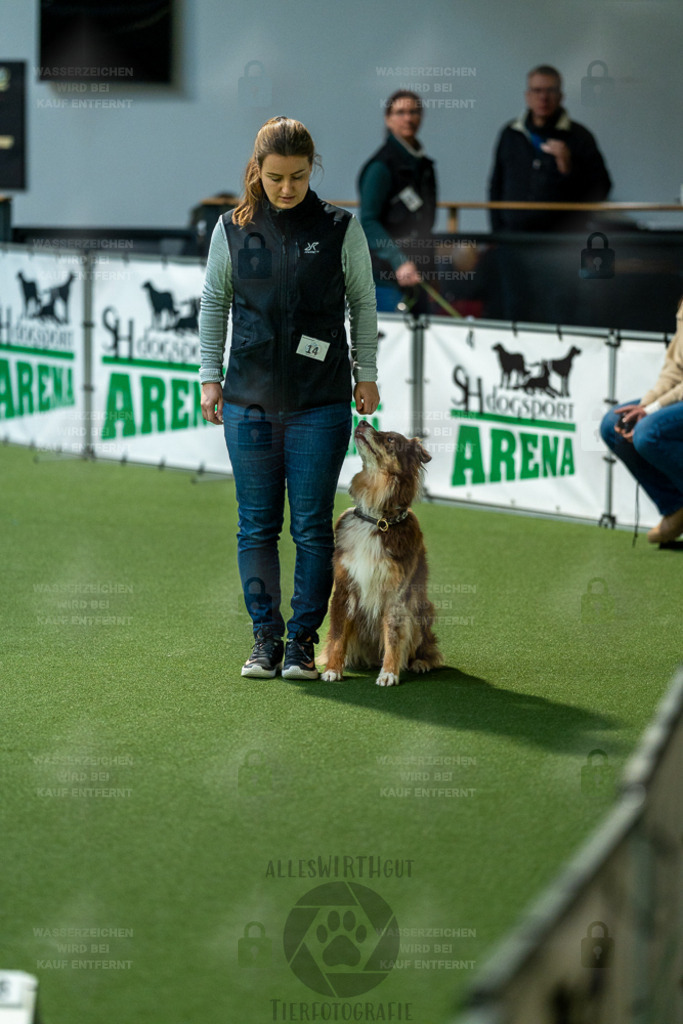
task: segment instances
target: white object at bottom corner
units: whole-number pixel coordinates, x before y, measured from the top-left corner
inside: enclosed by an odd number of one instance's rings
[[[34,1018],[38,985],[38,979],[34,976],[25,972],[16,970],[0,970],[0,1024],[34,1024]]]

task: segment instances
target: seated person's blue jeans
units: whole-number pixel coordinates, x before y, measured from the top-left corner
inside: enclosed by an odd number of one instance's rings
[[[318,630],[326,613],[333,582],[332,556],[334,551],[333,516],[336,489],[351,433],[351,404],[343,402],[297,412],[268,415],[264,421],[252,412],[247,420],[244,407],[225,403],[223,408],[224,430],[235,481],[238,505],[238,566],[247,609],[252,619],[254,634],[261,628],[282,636],[286,627],[280,610],[281,598],[278,542],[283,524],[285,489],[289,500],[291,533],[296,549],[292,615],[287,624],[287,637],[310,637],[318,643]]]
[[[600,432],[605,443],[624,464],[650,497],[663,516],[671,515],[683,507],[683,402],[677,402],[645,416],[636,424],[631,444],[614,430],[620,414],[612,410],[605,415],[601,423]],[[618,405],[638,404],[638,398],[628,402],[622,402]]]

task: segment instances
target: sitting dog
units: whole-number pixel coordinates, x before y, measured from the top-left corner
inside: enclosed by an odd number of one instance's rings
[[[444,664],[432,628],[434,608],[427,596],[427,563],[422,533],[417,518],[408,506],[418,495],[425,464],[432,459],[417,438],[410,440],[395,432],[377,432],[367,421],[360,421],[354,435],[364,468],[353,477],[349,491],[357,506],[342,513],[335,527],[334,591],[330,608],[330,631],[322,660],[327,664],[321,679],[328,681],[342,680],[344,667],[382,665],[376,683],[381,686],[398,685],[401,669],[422,673]]]

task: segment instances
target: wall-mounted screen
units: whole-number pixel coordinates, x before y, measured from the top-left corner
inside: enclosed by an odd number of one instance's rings
[[[108,81],[159,83],[171,83],[172,57],[172,0],[40,0],[40,35],[39,80]]]

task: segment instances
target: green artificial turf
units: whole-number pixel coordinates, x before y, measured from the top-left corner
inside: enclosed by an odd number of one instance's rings
[[[363,1005],[356,1019],[407,1019],[432,1024],[446,1021],[485,956],[604,815],[612,796],[585,793],[580,784],[589,751],[601,747],[616,775],[649,720],[679,660],[680,551],[661,551],[620,531],[425,503],[418,509],[430,556],[430,578],[446,668],[387,690],[359,672],[336,684],[243,680],[238,671],[250,648],[250,625],[239,594],[235,558],[236,506],[231,480],[193,482],[190,473],[62,459],[6,445],[0,449],[2,745],[0,966],[38,975],[41,1011],[47,1024],[255,1024],[275,1020],[306,1020],[316,1003]],[[378,964],[375,988],[351,960],[369,954],[375,913],[389,905],[402,932],[393,970]],[[289,966],[284,934],[346,977],[348,996],[324,996],[309,987],[314,974]],[[612,605],[599,607],[584,596],[593,577],[605,579]],[[304,920],[310,891],[330,883],[310,928]],[[282,552],[285,593],[292,575],[293,549],[286,527]],[[352,894],[359,901],[347,916],[335,916],[332,904]]]

